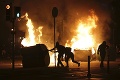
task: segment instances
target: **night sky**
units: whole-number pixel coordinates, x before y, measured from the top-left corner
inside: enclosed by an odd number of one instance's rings
[[[82,18],[82,16],[87,16],[89,14],[89,10],[92,9],[97,13],[95,14],[99,17],[99,21],[98,24],[102,27],[100,28],[104,29],[102,36],[109,36],[109,38],[102,38],[107,40],[110,39],[111,33],[110,26],[108,25],[111,21],[111,16],[110,18],[111,12],[110,14],[111,9],[110,2],[113,0],[109,1],[111,0],[33,0],[15,0],[14,3],[15,1],[14,5],[19,5],[21,8],[21,14],[23,15],[27,12],[29,16],[32,20],[33,21],[35,26],[44,26],[43,33],[47,35],[48,34],[53,34],[53,32],[49,32],[53,30],[53,24],[52,9],[53,7],[57,7],[58,9],[58,15],[56,20],[57,24],[57,26],[60,27],[61,25],[61,21],[64,21],[64,25],[63,25],[67,31],[65,33],[67,39],[71,33],[69,32],[74,29],[74,24],[76,19]],[[7,44],[9,43],[8,40],[11,37],[10,30],[12,26],[13,25],[9,22],[5,21],[5,5],[10,2],[10,0],[6,1],[2,0],[3,1],[0,1],[0,20],[0,28],[1,26],[0,33],[1,40],[0,41],[0,45]],[[25,21],[23,20],[19,21],[21,22],[16,22],[16,29],[19,30],[25,31]],[[46,28],[48,32],[46,34],[45,32]],[[61,30],[58,28],[58,32]],[[43,37],[48,37],[46,36],[45,36]]]

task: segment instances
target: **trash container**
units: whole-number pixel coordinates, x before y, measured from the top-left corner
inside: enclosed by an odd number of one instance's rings
[[[76,61],[86,61],[84,62],[88,61],[88,56],[90,56],[91,58],[92,54],[91,50],[74,50],[74,56]]]
[[[36,44],[35,46],[25,47],[21,49],[22,58],[22,62],[23,68],[38,67],[48,67],[50,63],[50,58],[49,53],[47,47],[43,44]]]

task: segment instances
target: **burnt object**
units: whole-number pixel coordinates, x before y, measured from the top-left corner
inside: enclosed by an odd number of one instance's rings
[[[35,46],[25,47],[21,49],[22,57],[22,62],[23,68],[38,67],[48,67],[50,63],[50,58],[49,53],[47,47],[43,44],[36,44]]]

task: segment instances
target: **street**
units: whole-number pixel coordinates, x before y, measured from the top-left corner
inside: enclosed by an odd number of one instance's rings
[[[54,80],[52,79],[57,80],[114,80],[112,79],[117,80],[119,80],[120,76],[119,77],[120,73],[120,63],[119,59],[118,61],[110,61],[109,64],[109,74],[108,72],[107,65],[107,61],[104,62],[104,66],[106,66],[102,69],[100,69],[99,64],[101,62],[97,61],[91,61],[90,64],[90,72],[91,76],[89,77],[87,76],[88,72],[88,62],[80,62],[81,64],[79,68],[78,65],[73,63],[70,60],[69,63],[70,67],[69,68],[63,67],[65,68],[59,67],[50,66],[48,67],[44,67],[28,68],[23,68],[22,65],[21,60],[18,59],[18,61],[16,58],[15,63],[15,68],[16,69],[12,70],[12,64],[10,60],[8,60],[0,61],[0,80],[31,80],[29,79],[34,80],[39,80],[37,79],[46,80]],[[65,66],[65,62],[63,60],[63,62]]]

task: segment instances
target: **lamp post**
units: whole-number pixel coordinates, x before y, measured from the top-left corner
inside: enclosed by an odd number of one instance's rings
[[[55,18],[57,17],[58,13],[58,9],[55,7],[53,7],[52,11],[52,15],[54,18],[54,48],[55,46]],[[56,66],[56,54],[54,49],[55,59],[55,68]]]

